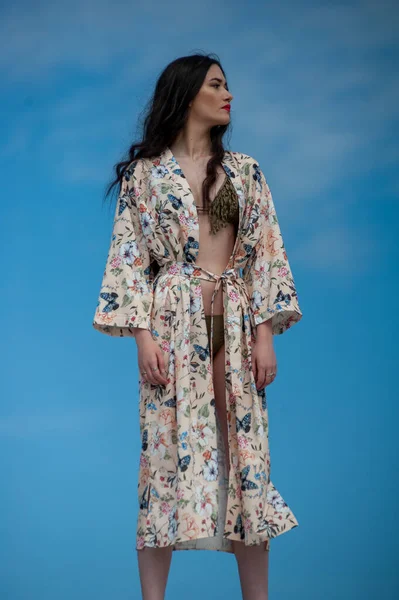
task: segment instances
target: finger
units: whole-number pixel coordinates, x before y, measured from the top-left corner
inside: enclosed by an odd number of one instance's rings
[[[154,376],[158,384],[165,385],[168,383],[166,376],[166,372],[165,370],[163,357],[161,353],[157,353],[158,370],[154,372]]]
[[[257,382],[257,389],[261,389],[264,383],[265,379],[265,368],[261,367],[259,369],[258,367]]]
[[[265,375],[262,387],[266,387],[268,385],[273,381],[273,377],[275,377],[271,374],[275,372],[275,370],[273,366],[269,366],[265,368]]]
[[[257,377],[257,367],[256,356],[254,352],[252,352],[251,359],[251,367],[255,381],[256,381]]]
[[[162,383],[167,384],[168,380],[167,379],[167,373],[166,369],[164,356],[162,352],[160,350],[158,357],[158,364],[160,371],[160,375],[162,378]]]
[[[166,378],[164,376],[160,369],[159,362],[159,360],[160,356],[158,352],[156,355],[157,363],[150,365],[151,377],[151,383],[154,385],[166,385],[168,382]]]
[[[139,367],[140,372],[140,376],[141,380],[143,383],[147,383],[147,377],[145,373],[144,374],[145,370],[144,366],[140,366],[142,367]]]
[[[266,369],[266,379],[265,384],[266,386],[273,382],[275,377],[274,372],[275,374],[276,370],[274,367],[271,367]]]
[[[154,385],[155,385],[159,384],[156,378],[156,370],[155,372],[152,370],[157,368],[157,366],[152,360],[152,362],[148,364],[144,370],[147,372],[147,378],[150,383]]]
[[[259,390],[263,389],[267,384],[268,379],[267,378],[266,373],[263,380],[260,384],[259,389]]]
[[[256,381],[257,377],[257,369],[256,360],[253,359],[252,362],[252,370],[255,381]]]

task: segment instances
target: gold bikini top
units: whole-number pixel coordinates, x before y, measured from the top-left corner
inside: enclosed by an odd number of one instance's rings
[[[234,224],[236,232],[237,232],[239,221],[239,206],[237,193],[230,177],[226,174],[225,179],[221,187],[218,191],[214,199],[210,204],[210,209],[206,209],[203,207],[197,207],[197,211],[201,211],[201,213],[209,213],[209,220],[211,225],[211,229],[209,233],[215,234],[220,228],[224,227],[229,223]]]

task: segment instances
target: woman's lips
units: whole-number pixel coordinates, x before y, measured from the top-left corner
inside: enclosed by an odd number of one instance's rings
[[[229,106],[225,106],[221,108],[225,110],[226,110],[230,112],[230,107]]]

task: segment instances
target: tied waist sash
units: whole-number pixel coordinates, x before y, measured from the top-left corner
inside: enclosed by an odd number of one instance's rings
[[[229,287],[232,286],[233,290],[244,295],[249,305],[248,291],[244,281],[240,274],[240,269],[233,267],[225,270],[222,274],[218,275],[198,265],[194,265],[184,261],[170,261],[162,264],[154,280],[154,290],[159,277],[168,274],[172,276],[178,275],[187,278],[198,278],[207,281],[212,281],[216,282],[211,301],[211,332],[210,353],[211,365],[213,365],[213,334],[214,300],[221,285],[222,286],[224,297],[229,299]]]

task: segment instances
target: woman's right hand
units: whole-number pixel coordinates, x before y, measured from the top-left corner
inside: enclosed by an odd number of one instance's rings
[[[138,360],[141,377],[143,380],[155,385],[167,385],[168,381],[165,376],[166,372],[163,354],[157,343],[153,339],[150,331],[144,329],[138,328],[135,337],[138,349]],[[158,369],[157,371],[153,371],[154,367]],[[143,372],[147,372],[144,376]]]

